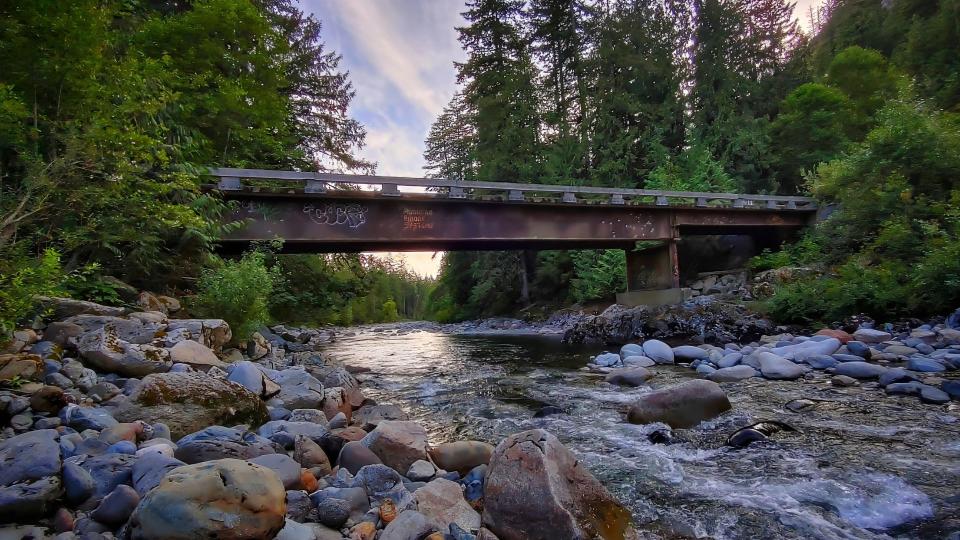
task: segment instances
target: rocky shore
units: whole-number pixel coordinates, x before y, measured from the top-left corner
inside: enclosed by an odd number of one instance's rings
[[[539,428],[516,433],[495,444],[467,439],[432,445],[425,428],[408,418],[400,404],[376,403],[365,396],[352,367],[327,361],[316,349],[333,337],[329,331],[284,328],[262,329],[240,349],[230,347],[232,332],[222,319],[177,319],[177,301],[141,294],[140,312],[63,299],[45,300],[56,320],[39,328],[19,330],[0,359],[0,538],[110,539],[248,539],[319,540],[348,538],[354,540],[632,538],[630,514],[553,434]]]
[[[0,356],[0,538],[179,539],[228,538],[429,540],[599,538],[606,540],[637,537],[630,512],[551,431],[535,426],[490,440],[432,440],[425,426],[409,417],[406,402],[373,401],[358,380],[372,381],[365,368],[335,361],[321,351],[334,340],[354,333],[403,335],[423,331],[461,335],[486,334],[563,336],[567,342],[628,342],[616,351],[595,355],[576,377],[602,380],[605,387],[631,389],[619,422],[640,423],[653,446],[668,445],[717,419],[737,414],[739,385],[754,381],[798,381],[875,393],[953,412],[960,397],[960,330],[956,318],[910,327],[878,327],[867,320],[848,330],[824,329],[811,335],[775,334],[776,326],[737,307],[702,300],[680,308],[611,308],[600,315],[560,314],[536,326],[516,319],[495,319],[450,325],[414,322],[355,329],[263,328],[237,349],[229,326],[222,319],[180,319],[177,300],[141,295],[139,311],[59,299],[46,300],[56,319],[42,327],[18,331]],[[742,448],[795,429],[787,422],[768,420],[739,425],[725,435],[727,447]],[[688,366],[694,378],[659,385],[658,370]],[[784,408],[795,413],[817,407],[810,399],[792,399]],[[562,407],[542,407],[537,417],[567,414]]]
[[[604,353],[596,356],[583,370],[603,374],[608,383],[638,386],[652,377],[656,365],[686,364],[705,380],[679,385],[646,395],[630,408],[629,419],[638,423],[663,422],[673,427],[686,427],[713,417],[730,408],[718,384],[761,378],[772,380],[791,380],[829,376],[831,384],[838,387],[859,386],[864,389],[877,390],[892,396],[915,396],[924,404],[943,405],[960,399],[960,380],[955,373],[960,367],[960,329],[945,324],[926,324],[896,334],[867,325],[858,328],[851,334],[839,329],[823,329],[811,336],[796,336],[789,334],[767,335],[749,344],[727,343],[722,346],[708,344],[671,347],[661,340],[649,339],[639,344],[626,344],[616,353]],[[665,401],[676,406],[660,406]]]

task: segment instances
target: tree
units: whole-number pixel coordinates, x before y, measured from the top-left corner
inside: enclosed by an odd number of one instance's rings
[[[852,46],[840,52],[830,64],[825,81],[848,96],[859,114],[866,119],[874,115],[884,102],[895,95],[897,76],[884,56],[877,51],[865,49],[858,46]]]
[[[526,19],[530,28],[531,47],[537,60],[544,68],[540,78],[541,83],[544,156],[543,183],[570,183],[585,177],[587,163],[586,151],[588,138],[587,121],[588,78],[585,55],[591,45],[586,28],[590,21],[590,8],[581,0],[533,0],[528,7]]]
[[[468,54],[467,62],[458,65],[458,82],[464,85],[464,99],[475,112],[474,116],[476,129],[474,156],[477,166],[476,176],[479,181],[535,181],[540,166],[539,125],[536,94],[534,90],[535,68],[530,57],[528,45],[519,28],[519,17],[524,2],[517,0],[474,0],[467,4],[467,11],[462,14],[469,25],[458,28],[459,38]]]
[[[457,180],[471,180],[475,178],[477,165],[474,157],[476,136],[475,113],[471,110],[462,93],[457,92],[433,123],[425,142],[424,159],[426,163],[424,167],[429,177]]]
[[[612,11],[601,17],[597,27],[597,48],[590,61],[593,80],[590,125],[591,178],[596,186],[642,187],[651,170],[684,147],[684,106],[681,100],[683,69],[678,60],[682,55],[681,23],[688,14],[680,4],[666,3],[625,2],[616,4]]]
[[[817,164],[829,161],[838,156],[858,133],[858,120],[854,106],[849,98],[841,91],[818,83],[806,83],[795,90],[780,104],[780,112],[772,126],[774,146],[777,150],[778,177],[781,192],[796,193],[802,192],[805,172],[813,170]]]

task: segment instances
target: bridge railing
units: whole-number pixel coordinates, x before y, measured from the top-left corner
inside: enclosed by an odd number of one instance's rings
[[[680,205],[702,207],[766,208],[770,209],[811,210],[817,208],[815,199],[807,197],[724,193],[694,192],[579,186],[570,186],[497,182],[460,181],[439,179],[272,170],[228,168],[213,168],[210,175],[218,178],[217,189],[225,192],[300,189],[305,193],[321,194],[354,186],[371,186],[365,190],[387,197],[401,197],[406,194],[399,187],[424,188],[430,192],[416,194],[451,199],[489,199],[492,193],[509,202],[524,202],[535,196],[541,199],[545,196],[564,203],[580,203],[587,202],[616,205],[635,204],[652,204],[656,206]]]

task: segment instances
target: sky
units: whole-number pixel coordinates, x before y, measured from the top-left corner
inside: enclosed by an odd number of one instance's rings
[[[454,62],[464,60],[465,56],[457,39],[456,27],[464,25],[460,13],[465,10],[464,0],[301,0],[302,9],[317,16],[322,22],[325,47],[342,55],[341,69],[348,71],[356,93],[349,112],[367,128],[366,145],[359,155],[378,164],[377,175],[422,177],[424,140],[433,121],[456,90],[456,74]],[[436,276],[441,257],[432,253],[386,254],[404,261],[411,270],[421,275]],[[810,6],[820,4],[823,0],[797,0],[796,13],[802,26],[806,26]]]

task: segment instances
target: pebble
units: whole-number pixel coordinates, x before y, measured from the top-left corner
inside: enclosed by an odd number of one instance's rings
[[[331,497],[321,500],[317,505],[317,521],[322,524],[332,528],[338,529],[342,527],[350,517],[350,505],[346,500]]]

